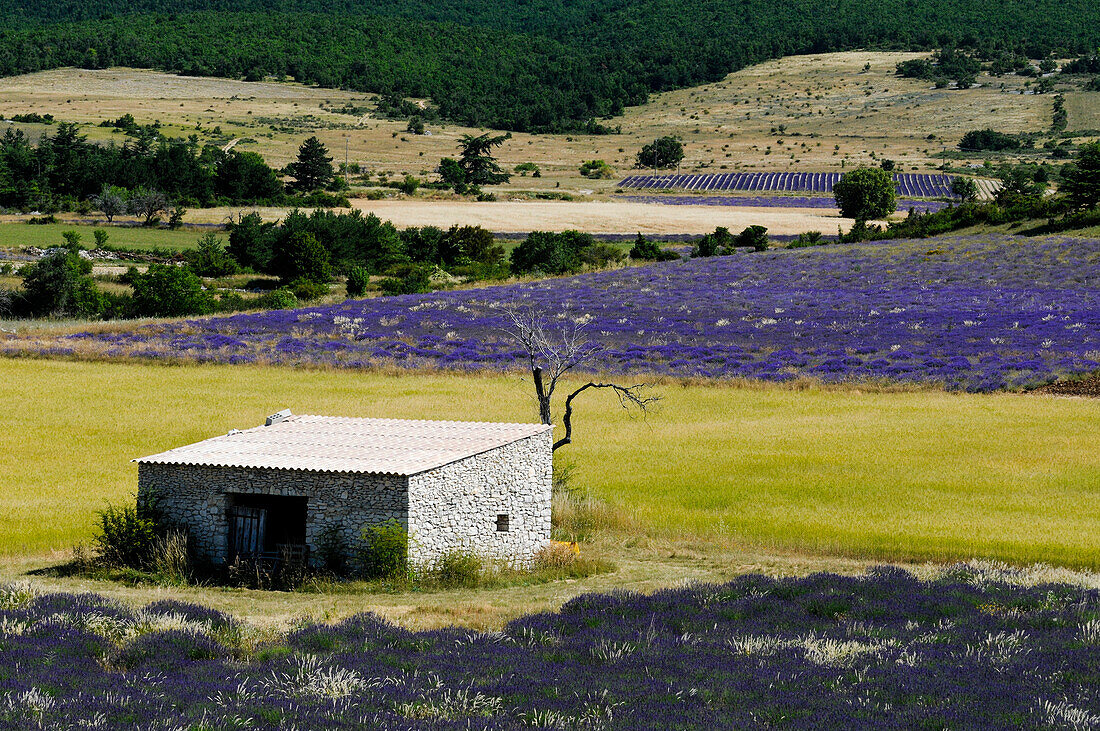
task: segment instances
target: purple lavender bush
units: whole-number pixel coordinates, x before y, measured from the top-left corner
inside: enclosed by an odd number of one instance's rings
[[[925,582],[898,568],[882,567],[861,578],[821,574],[795,580],[746,575],[726,584],[662,590],[650,596],[627,593],[579,596],[557,611],[517,618],[500,632],[482,633],[456,628],[413,633],[365,613],[334,624],[314,624],[257,645],[248,628],[200,608],[154,606],[134,611],[92,595],[47,595],[0,586],[0,728],[250,728],[509,729],[888,728],[1095,728],[1100,722],[1100,592],[1071,585],[1035,582],[1026,572],[1001,566],[965,564],[947,568]]]
[[[345,302],[337,305],[151,325],[120,332],[89,332],[42,340],[33,334],[0,340],[0,352],[191,360],[222,363],[265,363],[363,368],[381,365],[496,370],[523,368],[521,355],[502,333],[509,307],[530,307],[563,324],[584,324],[588,337],[604,348],[592,367],[613,374],[643,374],[784,381],[807,376],[826,382],[856,381],[938,383],[955,390],[988,391],[1041,384],[1063,374],[1088,373],[1100,367],[1100,240],[1060,237],[1029,238],[989,235],[759,252],[650,265],[512,285]]]

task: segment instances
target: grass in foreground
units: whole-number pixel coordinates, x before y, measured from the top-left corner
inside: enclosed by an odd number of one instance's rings
[[[864,393],[854,390],[745,388],[667,383],[658,409],[647,421],[629,419],[614,402],[595,397],[577,404],[575,442],[557,456],[576,463],[576,482],[621,510],[623,530],[634,535],[699,539],[890,560],[928,560],[988,557],[1019,563],[1041,561],[1081,567],[1099,567],[1100,467],[1095,458],[1100,421],[1100,401],[1011,394],[968,396],[938,392]],[[108,502],[128,501],[136,487],[136,468],[129,460],[261,422],[266,414],[288,406],[297,413],[418,418],[532,421],[535,412],[530,386],[515,374],[491,377],[439,374],[303,371],[281,368],[107,364],[29,360],[0,360],[0,405],[9,426],[0,433],[0,471],[6,478],[0,506],[0,552],[9,555],[39,554],[89,539],[95,512]]]

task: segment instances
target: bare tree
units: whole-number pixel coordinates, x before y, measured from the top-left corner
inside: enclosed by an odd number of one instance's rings
[[[126,190],[119,187],[104,185],[100,194],[92,197],[91,200],[92,205],[104,214],[108,223],[112,222],[114,217],[125,213],[127,209]]]
[[[540,421],[544,424],[553,424],[551,405],[553,396],[563,376],[591,362],[604,347],[586,338],[584,325],[573,322],[557,327],[548,324],[544,317],[530,309],[508,308],[507,313],[511,322],[503,329],[523,350],[529,362],[539,408]],[[656,395],[645,395],[646,383],[627,386],[612,382],[589,381],[572,390],[566,397],[563,416],[564,436],[553,444],[553,451],[572,442],[573,399],[589,389],[608,389],[613,391],[624,409],[638,408],[643,414],[648,413],[649,407],[661,398]]]
[[[167,210],[169,203],[166,196],[158,191],[141,187],[132,192],[129,199],[130,213],[144,217],[143,226],[151,226],[155,218],[161,213]]]

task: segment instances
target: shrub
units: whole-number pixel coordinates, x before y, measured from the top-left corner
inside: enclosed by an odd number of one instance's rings
[[[258,303],[262,308],[269,309],[292,309],[298,306],[299,302],[295,294],[288,287],[280,287],[260,297]]]
[[[24,267],[21,271],[23,278],[23,292],[22,303],[31,316],[59,316],[98,317],[104,304],[102,296],[91,277],[92,263],[80,257],[78,245],[71,245]]]
[[[552,275],[570,274],[580,271],[585,262],[581,252],[586,249],[594,249],[598,244],[590,234],[572,230],[568,230],[560,233],[535,231],[529,234],[526,238],[511,254],[511,268],[513,273],[522,275],[537,272]],[[588,258],[593,261],[601,257],[597,252],[592,252]]]
[[[406,175],[403,181],[398,184],[398,189],[405,194],[411,196],[415,194],[421,183],[419,179],[411,175]]]
[[[201,280],[187,266],[181,267],[153,263],[144,274],[133,274],[131,283],[133,290],[132,306],[134,314],[138,316],[159,317],[174,317],[208,313],[214,310],[213,300],[209,293],[203,290]]]
[[[595,179],[611,179],[614,175],[614,170],[603,160],[590,160],[583,162],[579,169],[580,174],[586,178]]]
[[[534,570],[558,570],[572,566],[577,561],[579,554],[575,547],[576,542],[566,542],[554,541],[542,547],[535,553],[533,565]]]
[[[221,277],[237,273],[239,269],[237,262],[229,255],[216,235],[210,232],[201,237],[196,248],[185,253],[185,258],[194,272],[200,276],[211,277]]]
[[[329,294],[330,290],[327,284],[313,281],[306,278],[299,278],[289,283],[288,287],[299,301],[310,301],[319,299]]]
[[[222,292],[219,296],[215,306],[215,311],[228,313],[241,311],[249,308],[249,302],[243,296],[236,292]]]
[[[663,249],[654,241],[649,240],[638,232],[634,244],[629,253],[630,258],[639,261],[663,261],[679,259],[682,258],[676,252]]]
[[[463,550],[453,550],[445,553],[435,562],[430,573],[430,578],[445,588],[474,588],[478,586],[483,570],[483,560],[477,554]]]
[[[369,274],[366,269],[358,266],[352,266],[347,273],[346,290],[349,297],[357,297],[363,295],[369,282]]]
[[[408,576],[408,534],[406,528],[394,518],[384,523],[364,527],[362,534],[362,542],[357,551],[359,570],[366,579],[398,579]]]
[[[998,151],[1020,149],[1021,141],[1016,137],[987,128],[987,129],[968,131],[962,138],[958,145],[960,150],[969,151]]]
[[[818,231],[811,231],[798,234],[797,238],[788,245],[788,248],[802,248],[814,246],[823,245],[827,243],[822,237],[822,233]]]
[[[164,535],[155,538],[152,547],[152,567],[161,577],[175,583],[188,583],[192,577],[191,553],[188,533],[177,529],[168,530]]]
[[[579,252],[580,261],[586,266],[593,268],[604,268],[614,263],[618,263],[626,259],[623,251],[613,245],[601,242],[594,242],[590,246],[584,247]]]
[[[280,237],[275,245],[271,265],[272,273],[277,275],[284,283],[302,279],[312,282],[325,283],[331,280],[330,253],[312,232],[298,231],[286,237]]]
[[[408,268],[406,272],[399,276],[384,278],[377,283],[384,294],[389,296],[432,292],[431,274],[435,271],[435,267],[430,265],[415,265]]]
[[[158,532],[159,516],[153,503],[140,501],[134,506],[108,506],[99,513],[93,541],[100,562],[108,566],[132,568],[142,570],[150,568],[154,563]]]
[[[767,228],[759,225],[752,225],[744,229],[734,240],[733,246],[739,248],[751,248],[755,251],[764,251],[768,249],[769,245],[769,240],[767,234]]]
[[[708,257],[728,253],[734,245],[735,239],[726,227],[717,227],[713,233],[705,235],[693,244],[692,257]]]

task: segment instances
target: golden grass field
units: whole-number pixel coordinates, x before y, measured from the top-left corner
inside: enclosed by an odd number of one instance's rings
[[[630,419],[614,402],[595,397],[579,403],[575,443],[557,455],[576,464],[579,483],[632,517],[642,534],[670,538],[707,539],[792,550],[894,560],[945,560],[975,556],[1100,568],[1094,529],[1100,519],[1100,465],[1095,458],[1100,420],[1100,401],[1018,394],[958,395],[935,391],[871,392],[843,389],[666,384],[658,388],[664,397],[648,420]],[[300,370],[281,368],[87,363],[25,359],[0,361],[0,403],[8,426],[0,434],[0,464],[7,483],[0,499],[0,554],[33,554],[62,549],[89,537],[94,512],[108,501],[125,501],[136,486],[134,458],[262,422],[264,415],[288,407],[299,413],[422,418],[528,421],[536,416],[529,385],[518,375],[487,376]]]

